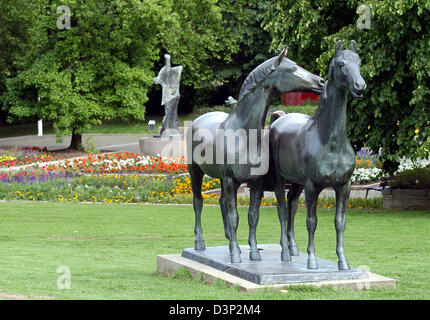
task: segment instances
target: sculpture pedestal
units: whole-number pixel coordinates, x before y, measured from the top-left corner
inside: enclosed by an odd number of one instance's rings
[[[172,274],[179,268],[187,268],[193,277],[203,277],[204,281],[212,283],[218,279],[225,281],[230,285],[238,285],[242,291],[250,292],[269,287],[276,289],[291,285],[312,285],[318,287],[328,285],[336,288],[367,289],[373,286],[395,287],[395,280],[358,269],[354,269],[343,271],[338,270],[337,262],[321,259],[317,259],[320,269],[312,270],[307,269],[307,255],[302,253],[298,256],[292,257],[292,261],[280,261],[280,246],[272,244],[258,246],[263,261],[249,261],[249,246],[241,246],[242,263],[230,264],[230,255],[227,246],[219,247],[209,247],[202,251],[197,251],[193,249],[184,249],[181,255],[157,255],[158,272],[162,274]]]
[[[144,137],[139,140],[139,144],[140,154],[144,155],[155,156],[159,155],[165,157],[179,158],[183,157],[186,158],[186,142],[183,136],[179,135],[174,136],[162,137]]]

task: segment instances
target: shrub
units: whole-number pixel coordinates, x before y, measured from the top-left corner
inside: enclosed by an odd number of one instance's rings
[[[418,168],[406,170],[401,173],[392,180],[389,184],[392,188],[396,188],[419,189],[430,189],[430,166],[425,168]]]

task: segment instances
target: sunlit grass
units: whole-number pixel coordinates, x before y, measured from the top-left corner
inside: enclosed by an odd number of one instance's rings
[[[194,213],[191,206],[82,204],[76,203],[36,203],[2,202],[0,206],[0,293],[21,295],[49,296],[58,299],[430,299],[429,267],[430,263],[430,212],[421,211],[393,212],[381,210],[348,210],[347,227],[345,234],[345,251],[351,265],[355,267],[365,265],[373,272],[397,279],[396,289],[374,289],[363,291],[320,289],[289,288],[287,293],[269,290],[251,294],[239,293],[236,289],[218,285],[211,285],[179,275],[169,278],[156,274],[156,255],[161,254],[180,253],[182,249],[194,246]],[[334,209],[319,209],[315,246],[318,257],[337,261],[335,250]],[[228,245],[224,236],[220,208],[205,206],[202,215],[203,233],[207,246]],[[276,208],[262,208],[257,233],[258,243],[279,243],[280,228]],[[298,209],[296,221],[296,236],[300,251],[306,251],[307,235],[304,209]],[[71,290],[57,289],[57,267],[67,265],[71,271]],[[239,208],[240,219],[238,233],[239,244],[247,245],[248,228],[246,208]]]

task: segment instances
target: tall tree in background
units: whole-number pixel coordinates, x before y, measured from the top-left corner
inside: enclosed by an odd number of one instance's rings
[[[17,74],[19,66],[15,64],[15,61],[26,52],[28,40],[28,30],[35,17],[35,7],[36,1],[32,2],[21,0],[0,0],[0,98],[6,90],[6,86],[5,82],[7,78],[15,77]],[[7,113],[2,114],[0,121],[2,122],[6,120]]]
[[[132,118],[143,120],[145,113],[144,104],[147,100],[147,92],[152,85],[153,73],[152,68],[159,55],[159,36],[164,25],[169,25],[171,5],[170,0],[146,0],[144,4],[139,0],[117,1],[98,1],[94,0],[78,1],[40,1],[36,21],[29,27],[28,53],[19,62],[21,69],[17,76],[7,80],[7,90],[2,99],[9,113],[9,120],[37,117],[52,122],[58,139],[63,135],[72,134],[71,148],[79,148],[84,130],[103,121],[119,117],[126,120]],[[71,13],[70,29],[58,29],[57,21],[63,14],[56,11],[61,4],[69,6]]]
[[[229,86],[228,95],[233,95],[238,96],[242,83],[250,72],[261,63],[269,58],[270,53],[271,38],[269,32],[265,31],[261,25],[263,21],[265,13],[269,5],[269,1],[253,0],[220,0],[220,5],[222,9],[224,22],[229,32],[235,36],[238,46],[238,50],[232,57],[232,62],[228,64],[215,65],[216,75],[225,82],[227,81]]]
[[[235,25],[233,16],[226,20],[224,14],[229,5],[236,2],[229,0],[106,0],[102,1],[90,0],[36,0],[32,5],[33,12],[31,22],[27,25],[26,54],[14,60],[13,64],[19,66],[17,74],[7,76],[5,93],[1,96],[3,107],[8,113],[8,121],[15,121],[28,118],[39,118],[51,122],[59,140],[63,135],[72,134],[72,149],[79,146],[83,132],[90,127],[115,118],[144,120],[148,91],[153,89],[154,65],[166,51],[172,55],[172,63],[184,65],[183,83],[194,88],[213,88],[225,82],[229,76],[221,73],[217,67],[232,64],[233,56],[239,52],[239,43],[248,20],[238,17],[239,24]],[[56,12],[60,5],[68,5],[71,15],[70,28],[58,29],[57,20],[63,18],[64,12]],[[22,2],[9,3],[17,13],[21,8]],[[240,6],[233,7],[242,9],[247,6],[245,1],[239,0]],[[20,15],[16,15],[15,23],[21,23]],[[0,48],[1,53],[9,54]]]
[[[390,172],[395,171],[398,166],[400,157],[430,156],[428,149],[422,148],[423,143],[427,140],[430,134],[430,2],[426,0],[362,1],[343,1],[327,0],[315,1],[272,0],[265,19],[265,27],[273,38],[272,47],[276,47],[286,45],[290,46],[293,59],[304,64],[307,69],[326,76],[329,64],[334,55],[334,43],[340,39],[345,40],[345,45],[349,45],[349,40],[356,39],[359,48],[358,52],[362,60],[361,73],[368,84],[364,99],[351,101],[348,107],[348,130],[349,136],[356,150],[364,146],[370,147],[374,153],[382,152],[384,169]],[[363,25],[362,19],[370,18],[370,29]],[[423,152],[417,152],[420,147]]]

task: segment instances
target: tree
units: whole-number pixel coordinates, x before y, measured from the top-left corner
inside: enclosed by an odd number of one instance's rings
[[[2,0],[0,3],[0,97],[6,90],[5,80],[8,78],[16,76],[18,68],[14,63],[18,57],[23,55],[25,53],[28,36],[28,29],[34,18],[35,6],[36,1],[32,2],[21,0]],[[1,121],[5,120],[2,113]]]
[[[199,88],[211,86],[215,79],[213,65],[219,62],[226,63],[230,62],[232,54],[238,50],[234,37],[223,22],[222,12],[217,0],[173,0],[173,15],[178,23],[166,26],[165,31],[162,36],[162,45],[165,50],[171,54],[173,63],[184,65],[184,72],[181,80],[184,84]]]
[[[358,9],[362,2],[353,0],[342,2],[333,0],[309,1],[274,0],[265,18],[265,27],[273,37],[272,48],[288,44],[293,57],[311,71],[327,75],[328,66],[334,55],[333,45],[340,39],[348,41],[355,38],[359,48],[358,52],[362,60],[361,72],[368,85],[364,99],[351,101],[348,110],[348,133],[355,150],[367,145],[376,154],[381,150],[384,170],[394,172],[398,166],[399,160],[403,156],[415,158],[419,155],[416,150],[423,144],[430,135],[429,121],[430,117],[430,2],[423,0],[367,1],[364,8],[370,12],[370,29],[363,28],[357,21],[364,12]],[[425,152],[420,155],[428,157],[429,153]]]
[[[36,22],[29,29],[29,52],[19,63],[23,66],[17,76],[7,80],[7,90],[2,99],[9,113],[9,121],[36,116],[44,120],[52,122],[58,139],[63,135],[72,134],[71,148],[79,148],[82,133],[91,126],[99,124],[103,121],[119,117],[126,120],[132,118],[143,120],[145,113],[144,105],[147,100],[147,93],[152,84],[154,74],[152,70],[154,61],[158,59],[160,49],[158,45],[163,26],[170,23],[171,0],[146,0],[145,4],[137,0],[121,1],[72,0],[68,1],[41,1]],[[71,12],[70,29],[61,29],[57,28],[57,21],[62,16],[57,11],[58,7],[67,3]]]
[[[225,82],[228,76],[216,67],[231,64],[233,55],[238,52],[241,31],[247,20],[239,17],[240,23],[237,28],[231,19],[227,21],[223,16],[229,4],[241,9],[246,7],[246,1],[220,0],[118,0],[90,1],[76,0],[62,1],[37,0],[33,22],[28,28],[29,36],[26,55],[13,63],[21,65],[18,73],[7,80],[7,91],[2,97],[4,109],[8,111],[10,121],[37,117],[52,122],[58,139],[67,134],[72,134],[72,147],[76,148],[81,142],[81,134],[90,127],[114,118],[143,120],[148,91],[155,87],[152,81],[157,63],[166,51],[171,54],[173,64],[184,65],[182,83],[194,88],[213,88]],[[58,29],[57,20],[64,19],[63,12],[57,13],[59,5],[68,5],[71,15],[70,28]]]
[[[224,81],[228,81],[228,95],[233,95],[238,96],[242,84],[248,74],[257,66],[269,58],[271,39],[269,33],[262,28],[261,24],[270,1],[252,0],[223,0],[219,2],[222,9],[224,23],[231,34],[235,35],[238,46],[238,50],[232,57],[232,61],[227,65],[215,65],[216,74]]]

